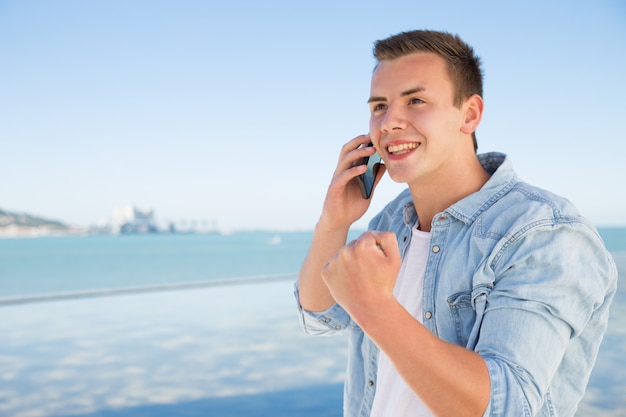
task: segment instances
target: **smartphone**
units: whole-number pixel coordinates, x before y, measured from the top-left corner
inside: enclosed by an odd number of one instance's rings
[[[372,191],[378,170],[382,160],[378,153],[376,153],[369,157],[364,157],[361,162],[362,165],[367,165],[367,169],[365,173],[358,176],[357,179],[360,186],[361,195],[365,199],[370,199]],[[367,146],[374,146],[370,142]]]

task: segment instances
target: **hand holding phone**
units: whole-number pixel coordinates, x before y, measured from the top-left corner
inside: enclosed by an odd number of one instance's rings
[[[361,195],[365,199],[369,199],[371,195],[380,164],[381,164],[382,159],[377,152],[369,157],[364,157],[361,162],[362,165],[367,165],[367,169],[365,173],[358,176],[357,179],[360,186]],[[374,146],[370,142],[367,146]]]

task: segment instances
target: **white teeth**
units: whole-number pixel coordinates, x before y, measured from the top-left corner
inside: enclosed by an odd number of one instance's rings
[[[416,143],[402,143],[404,144],[395,145],[391,145],[388,147],[388,151],[393,154],[404,153],[408,152],[410,150],[417,148],[418,144]]]

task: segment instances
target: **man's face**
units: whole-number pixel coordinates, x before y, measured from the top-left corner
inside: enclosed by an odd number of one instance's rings
[[[445,61],[440,57],[431,53],[416,53],[396,59],[381,62],[372,76],[369,104],[371,113],[370,122],[370,138],[384,161],[389,174],[394,181],[418,185],[420,181],[431,181],[447,173],[446,168],[455,161],[455,156],[460,152],[462,135],[460,129],[463,119],[463,105],[460,109],[454,106],[454,90]]]

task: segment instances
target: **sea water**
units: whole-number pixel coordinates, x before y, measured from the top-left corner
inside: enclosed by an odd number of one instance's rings
[[[0,299],[25,297],[34,295],[79,292],[130,287],[157,288],[164,284],[170,284],[244,278],[255,278],[262,279],[296,274],[305,255],[311,238],[311,232],[240,232],[231,234],[162,234],[74,236],[0,239]],[[626,228],[601,228],[600,232],[609,250],[613,253],[626,252]],[[360,231],[352,231],[350,238],[357,237]]]
[[[242,232],[230,234],[162,234],[73,236],[0,239],[0,299],[25,297],[34,295],[81,292],[103,289],[116,289],[128,287],[158,288],[161,284],[170,284],[253,277],[261,279],[281,275],[295,274],[306,253],[311,236],[309,232],[276,233],[272,232]]]
[[[56,417],[74,415],[88,417],[183,416],[341,416],[342,381],[347,349],[343,338],[312,338],[299,333],[291,284],[310,244],[311,232],[243,232],[226,235],[167,235],[79,236],[0,239],[0,415]],[[616,262],[620,277],[607,332],[577,417],[610,417],[626,415],[626,290],[626,228],[607,228],[599,230]],[[140,288],[140,292],[116,297],[95,297],[102,289]],[[204,283],[208,287],[162,293],[169,284]],[[51,295],[46,302],[32,302],[42,294]],[[62,294],[75,294],[74,300],[65,300]],[[247,285],[228,285],[242,282],[244,278]]]

